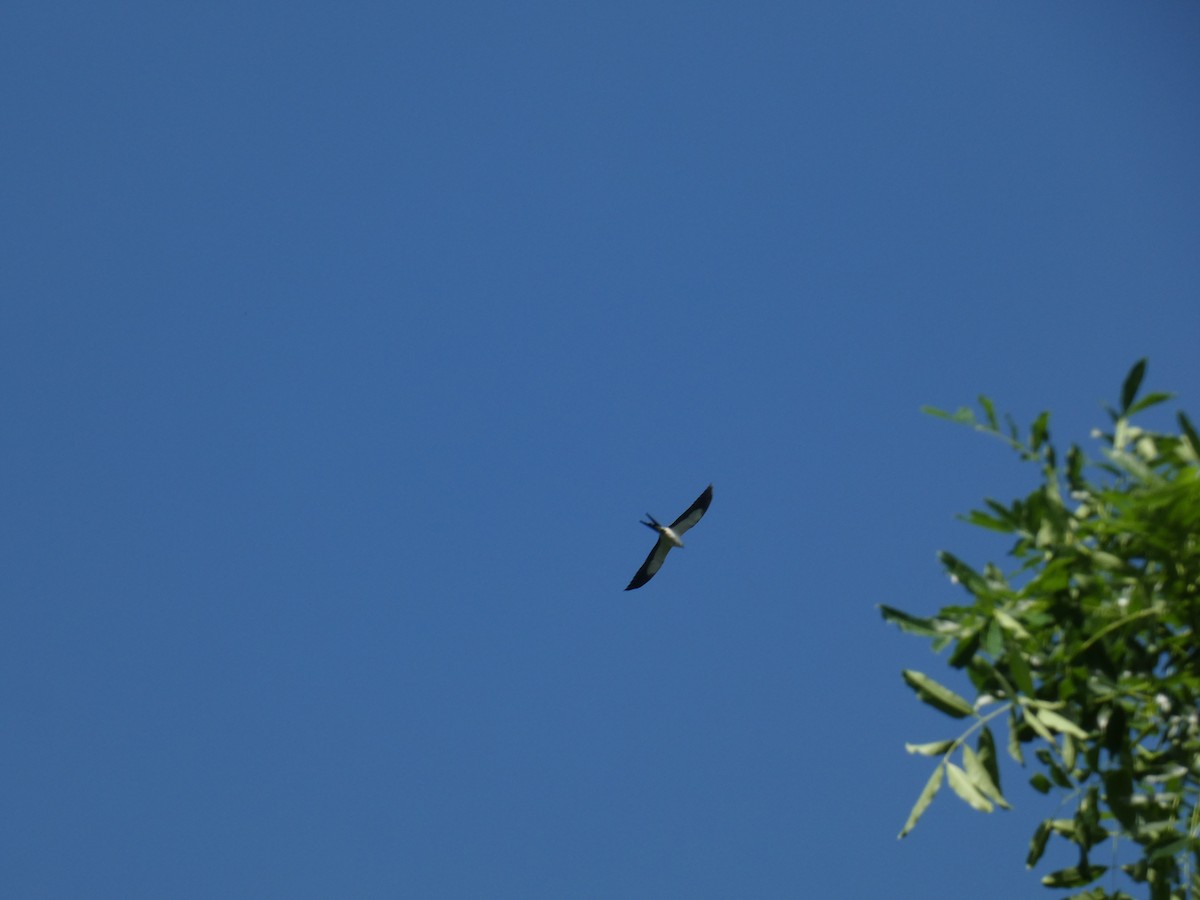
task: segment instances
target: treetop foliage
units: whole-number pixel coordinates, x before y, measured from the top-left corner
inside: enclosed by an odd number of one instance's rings
[[[1046,874],[1041,882],[1050,888],[1087,888],[1071,897],[1090,900],[1130,898],[1115,887],[1117,870],[1149,889],[1150,900],[1183,899],[1187,890],[1200,891],[1200,496],[1200,437],[1185,414],[1177,413],[1178,434],[1157,433],[1134,425],[1134,416],[1173,397],[1168,393],[1139,394],[1147,364],[1141,359],[1126,376],[1117,408],[1108,408],[1111,431],[1093,433],[1100,450],[1092,457],[1074,443],[1062,455],[1051,439],[1048,412],[1038,416],[1024,436],[1009,416],[1001,422],[990,399],[979,397],[980,412],[925,410],[999,438],[1040,470],[1039,485],[1025,497],[1006,504],[989,498],[963,518],[971,524],[1013,537],[1007,571],[990,562],[980,570],[944,551],[939,558],[951,580],[967,591],[968,604],[947,606],[929,618],[882,605],[884,619],[927,639],[953,669],[964,670],[976,694],[969,700],[920,671],[905,671],[902,676],[920,700],[966,726],[959,736],[906,748],[938,761],[899,836],[909,833],[945,782],[972,809],[1010,808],[1003,794],[996,733],[1001,730],[1008,757],[1033,771],[1028,781],[1038,792],[1060,795],[1062,816],[1041,821],[1033,834],[1026,863],[1033,868],[1053,836],[1077,847],[1078,864]],[[1119,844],[1134,847],[1137,860],[1114,868]]]

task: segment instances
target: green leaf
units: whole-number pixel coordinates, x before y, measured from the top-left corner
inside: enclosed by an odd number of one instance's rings
[[[1008,718],[1008,733],[1007,750],[1011,758],[1020,765],[1024,765],[1024,758],[1019,737],[1019,726],[1016,715],[1015,707],[1009,709]]]
[[[995,514],[997,518],[1008,523],[1011,527],[1015,528],[1019,520],[1019,511],[1017,505],[1012,508],[1007,507],[990,498],[985,498],[984,503]]]
[[[980,732],[976,747],[978,759],[981,764],[996,787],[998,792],[1001,784],[998,760],[994,736],[990,728],[985,725]]]
[[[1034,687],[1028,663],[1022,650],[1011,642],[1007,640],[1006,644],[1008,648],[1005,658],[1008,664],[1009,672],[1014,684],[1015,688],[1026,696],[1034,694]]]
[[[1128,415],[1146,371],[1147,360],[1143,357],[1132,367],[1123,384],[1121,395],[1121,411],[1123,415]]]
[[[969,746],[963,745],[963,758],[966,775],[978,792],[990,801],[1005,809],[1011,808],[988,771],[979,758]],[[953,773],[951,773],[951,784],[953,788]]]
[[[1091,559],[1094,564],[1100,568],[1111,571],[1116,571],[1122,569],[1125,564],[1124,560],[1114,554],[1098,550],[1091,553]]]
[[[1184,851],[1195,851],[1197,844],[1197,839],[1184,836],[1170,842],[1156,847],[1148,854],[1148,859],[1152,861],[1168,857],[1172,857]]]
[[[936,620],[931,618],[919,617],[880,603],[878,607],[884,620],[896,625],[903,631],[929,637],[935,637],[940,633],[936,626]]]
[[[912,830],[919,819],[931,803],[941,786],[944,773],[944,764],[939,764],[931,775],[913,807],[906,822],[897,838],[903,838]]]
[[[945,740],[920,744],[905,743],[905,750],[911,754],[926,756],[939,756],[945,754],[949,749],[955,745],[956,741],[952,739]]]
[[[1177,421],[1190,446],[1195,457],[1200,457],[1200,436],[1186,415],[1181,410],[1177,415]]]
[[[975,418],[973,413],[969,408],[963,407],[952,413],[930,406],[922,406],[919,410],[923,413],[934,417],[952,421],[962,424],[974,424]]]
[[[1161,392],[1154,392],[1144,397],[1126,411],[1126,415],[1130,416],[1151,407],[1172,399],[1175,395],[1171,393]]]
[[[1107,720],[1104,725],[1104,734],[1103,741],[1105,749],[1115,755],[1125,748],[1128,737],[1128,728],[1127,715],[1124,708],[1120,703],[1112,703]]]
[[[1062,759],[1066,770],[1074,770],[1076,762],[1078,748],[1075,739],[1068,735],[1064,735],[1062,742]]]
[[[1005,419],[1008,429],[1011,444],[1015,447],[1020,447],[1019,434],[1019,428],[1016,422],[1010,414],[1006,414]]]
[[[1011,524],[988,515],[978,510],[973,510],[965,516],[964,520],[973,525],[1003,533],[1008,533],[1014,530]]]
[[[986,421],[989,427],[994,431],[998,431],[998,424],[993,403],[986,395],[979,395],[977,399],[980,406],[984,412]]]
[[[1101,773],[1105,791],[1104,801],[1114,816],[1127,832],[1133,833],[1137,826],[1136,812],[1131,802],[1133,786],[1132,774],[1128,769],[1120,768]]]
[[[988,594],[988,588],[985,580],[973,569],[952,554],[942,551],[937,556],[953,581],[960,583],[972,594],[976,596]]]
[[[1055,744],[1055,740],[1052,733],[1048,729],[1037,717],[1037,710],[1028,708],[1023,708],[1023,721],[1027,724],[1045,741],[1051,744]]]
[[[1039,449],[1047,440],[1049,436],[1048,426],[1049,416],[1049,411],[1042,411],[1031,426],[1031,449],[1035,451]]]
[[[1030,843],[1030,849],[1026,861],[1027,868],[1032,868],[1040,859],[1044,853],[1051,831],[1050,822],[1044,819],[1036,828]]]
[[[1087,740],[1088,734],[1072,721],[1050,709],[1038,709],[1034,711],[1034,716],[1049,729],[1077,738]]]
[[[1083,472],[1085,460],[1084,455],[1077,445],[1072,444],[1068,451],[1067,458],[1067,470],[1066,475],[1069,488],[1074,491],[1082,490],[1084,485]]]
[[[1062,869],[1044,876],[1041,880],[1044,886],[1054,888],[1080,887],[1091,883],[1104,874],[1107,870],[1108,866],[1087,866],[1086,868],[1072,867]]]
[[[982,647],[992,660],[999,660],[1004,656],[1005,642],[1004,633],[996,621],[992,619],[987,626]]]
[[[1005,611],[1000,609],[995,609],[992,614],[996,620],[1003,629],[1019,639],[1024,640],[1030,639],[1031,635],[1018,621]]]
[[[979,648],[981,641],[981,631],[977,628],[960,637],[953,651],[947,661],[952,668],[960,669],[967,665],[974,657]]]
[[[923,673],[912,670],[903,670],[902,675],[905,681],[916,693],[919,699],[942,712],[956,718],[963,718],[973,714],[973,709],[970,703],[956,693],[945,687]]]
[[[965,802],[975,810],[989,813],[993,811],[993,805],[972,782],[962,768],[952,763],[946,763],[949,783],[953,791]]]

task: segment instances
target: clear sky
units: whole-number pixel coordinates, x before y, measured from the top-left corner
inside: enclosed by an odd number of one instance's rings
[[[1085,442],[1135,359],[1149,356],[1148,388],[1174,390],[1200,422],[1200,4],[1189,2],[670,3],[93,3],[7,1],[0,12],[0,465],[0,895],[16,898],[685,898],[904,897],[997,900],[1043,892],[1022,862],[1035,822],[1058,809],[1003,770],[1017,809],[984,817],[945,793],[909,839],[895,838],[931,767],[902,744],[954,735],[954,724],[919,706],[898,675],[907,666],[940,675],[945,664],[879,620],[880,601],[925,613],[963,597],[938,571],[942,547],[980,564],[1006,547],[954,520],[987,494],[1009,500],[1035,482],[1000,444],[919,414],[922,403],[954,408],[985,391],[1024,422],[1048,407],[1056,440]],[[654,541],[638,517],[673,518],[713,482],[711,510],[648,586],[622,591]]]

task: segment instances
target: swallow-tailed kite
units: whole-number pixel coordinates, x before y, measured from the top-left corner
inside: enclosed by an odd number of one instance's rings
[[[669,526],[663,526],[647,513],[647,521],[640,522],[658,533],[659,537],[654,547],[625,590],[632,590],[640,587],[650,580],[662,565],[669,550],[673,547],[684,547],[680,536],[698,522],[708,509],[712,499],[713,485],[709,485],[690,507]]]

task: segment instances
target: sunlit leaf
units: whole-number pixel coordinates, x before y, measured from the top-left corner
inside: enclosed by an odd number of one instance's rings
[[[988,800],[1005,809],[1012,808],[1003,796],[998,786],[993,780],[990,773],[979,758],[969,746],[963,745],[964,770],[972,785]],[[951,782],[953,787],[953,772]]]
[[[911,754],[927,756],[937,756],[945,754],[957,742],[952,739],[945,740],[920,744],[905,743],[905,750]]]
[[[901,676],[923,702],[955,718],[963,718],[973,714],[973,709],[970,703],[956,693],[945,687],[923,673],[913,670],[904,670]]]
[[[1049,729],[1081,739],[1087,739],[1088,734],[1076,724],[1063,716],[1049,709],[1036,709],[1033,716]]]
[[[1015,708],[1009,710],[1008,719],[1008,733],[1007,750],[1011,758],[1019,764],[1024,765],[1024,757],[1019,738],[1019,726],[1016,715]]]
[[[972,782],[963,769],[952,763],[946,763],[949,784],[953,791],[970,806],[978,811],[987,812],[993,811],[993,804]]]
[[[1077,867],[1070,867],[1048,874],[1041,879],[1043,885],[1053,888],[1066,888],[1083,886],[1091,883],[1104,874],[1107,870],[1108,866],[1089,866],[1085,868]]]
[[[1031,727],[1043,740],[1053,744],[1055,741],[1053,735],[1048,729],[1037,717],[1037,710],[1033,709],[1025,709],[1023,717],[1023,721]]]
[[[906,822],[897,838],[903,838],[910,832],[932,801],[940,788],[943,780],[944,770],[944,764],[939,764],[931,775],[913,807]]]
[[[996,608],[993,612],[994,617],[1001,627],[1019,639],[1025,640],[1031,637],[1028,631],[1013,617],[1003,610]]]

